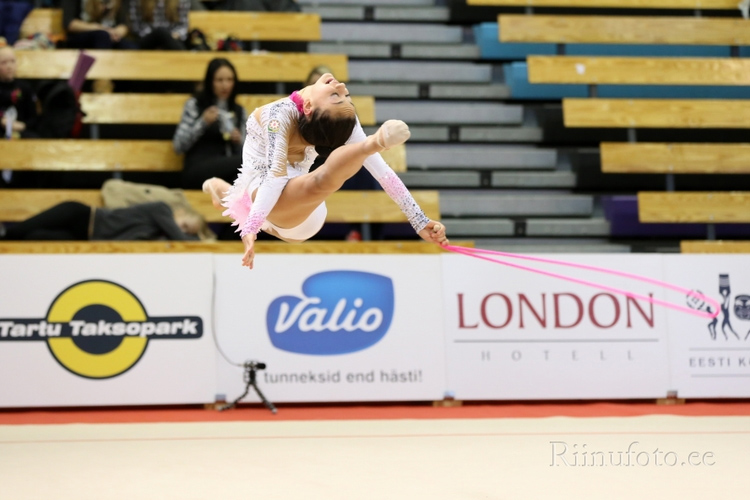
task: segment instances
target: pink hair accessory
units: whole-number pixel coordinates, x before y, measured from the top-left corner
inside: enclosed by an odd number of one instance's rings
[[[297,108],[299,113],[303,113],[304,100],[301,96],[298,91],[293,91],[290,96],[290,98],[295,104]]]
[[[719,313],[720,306],[718,302],[694,290],[690,290],[676,285],[651,278],[617,270],[559,260],[483,249],[447,245],[442,248],[456,253],[481,259],[519,269],[536,273],[627,296],[632,298],[639,299],[679,311],[705,318],[715,318]],[[610,286],[518,264],[499,259],[487,255],[519,259],[550,264],[559,265],[599,272],[647,283],[686,294],[692,298],[702,300],[714,306],[714,311],[710,312],[692,308]]]

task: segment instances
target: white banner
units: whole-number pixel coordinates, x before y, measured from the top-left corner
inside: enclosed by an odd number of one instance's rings
[[[670,362],[673,375],[672,384],[680,397],[698,398],[749,397],[750,393],[750,269],[748,255],[676,255],[666,258],[666,280],[675,283],[684,283],[683,287],[696,290],[720,303],[718,308],[704,301],[674,293],[674,300],[700,310],[720,313],[713,319],[706,319],[682,313],[670,312],[669,323]]]
[[[665,397],[669,388],[666,309],[598,289],[460,255],[443,256],[443,285],[446,321],[446,337],[448,388],[458,399],[592,399]],[[546,257],[610,268],[659,279],[662,273],[662,257],[650,255],[566,255]],[[571,268],[510,259],[519,264],[568,275],[659,298],[663,297],[663,289],[637,281]]]
[[[0,376],[0,407],[125,405],[202,403],[213,401],[216,385],[215,350],[210,332],[213,261],[210,255],[180,254],[158,255],[4,255],[0,261]]]
[[[215,266],[217,275],[216,322],[219,345],[234,364],[253,359],[267,364],[267,368],[258,372],[258,385],[270,401],[277,402],[382,401],[442,399],[445,381],[440,255],[258,255],[252,271],[241,267],[239,255],[216,255]],[[218,357],[219,393],[233,401],[244,389],[243,370]],[[247,401],[259,401],[252,390]]]

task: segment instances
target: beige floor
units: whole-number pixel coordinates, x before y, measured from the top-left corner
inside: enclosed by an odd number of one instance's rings
[[[0,500],[215,499],[323,499],[327,500],[412,499],[721,499],[741,499],[750,497],[750,417],[702,417],[650,416],[642,417],[511,419],[188,423],[0,426]],[[602,452],[583,457],[582,452]]]

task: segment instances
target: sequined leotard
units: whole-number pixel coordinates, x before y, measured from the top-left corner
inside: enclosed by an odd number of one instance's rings
[[[249,116],[246,127],[247,135],[243,148],[243,161],[239,175],[223,200],[223,205],[228,209],[223,213],[233,218],[241,235],[254,234],[268,227],[266,219],[278,200],[288,180],[308,172],[317,155],[314,146],[307,147],[302,161],[290,164],[287,158],[289,132],[297,126],[300,113],[298,95],[294,95],[265,106],[261,109],[259,122],[254,113]],[[365,159],[364,166],[380,184],[388,195],[397,203],[417,233],[426,226],[429,220],[409,192],[405,185],[377,152]],[[347,144],[364,141],[366,136],[358,120]],[[251,200],[251,193],[257,188],[255,200]]]

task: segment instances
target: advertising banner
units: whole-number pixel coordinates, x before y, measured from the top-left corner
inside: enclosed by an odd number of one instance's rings
[[[216,329],[220,348],[233,364],[218,354],[218,393],[232,401],[244,391],[243,368],[234,365],[250,360],[266,363],[266,368],[258,372],[257,383],[268,399],[274,402],[318,402],[425,400],[442,399],[445,386],[445,370],[440,255],[258,255],[253,270],[241,267],[239,255],[216,255],[215,259],[216,277]],[[252,391],[246,401],[259,401]]]
[[[445,255],[442,261],[448,383],[447,388],[459,400],[483,400],[655,398],[665,397],[669,388],[667,341],[667,309],[636,299],[575,283],[461,255]],[[662,274],[662,257],[655,255],[566,255],[543,255],[588,265],[605,267],[660,279]],[[663,298],[663,290],[652,285],[615,276],[566,267],[509,259],[514,262],[624,289],[647,296]]]
[[[213,401],[216,383],[215,348],[210,334],[213,263],[212,256],[191,254],[147,255],[5,255],[0,261],[0,352],[0,407],[128,405],[203,403]]]
[[[750,268],[747,255],[675,255],[665,258],[665,280],[683,284],[687,288],[696,290],[720,303],[717,307],[690,294],[684,295],[674,294],[681,303],[702,311],[719,312],[718,317],[707,319],[670,311],[669,326],[670,362],[672,373],[672,384],[679,397],[694,398],[750,397]]]

